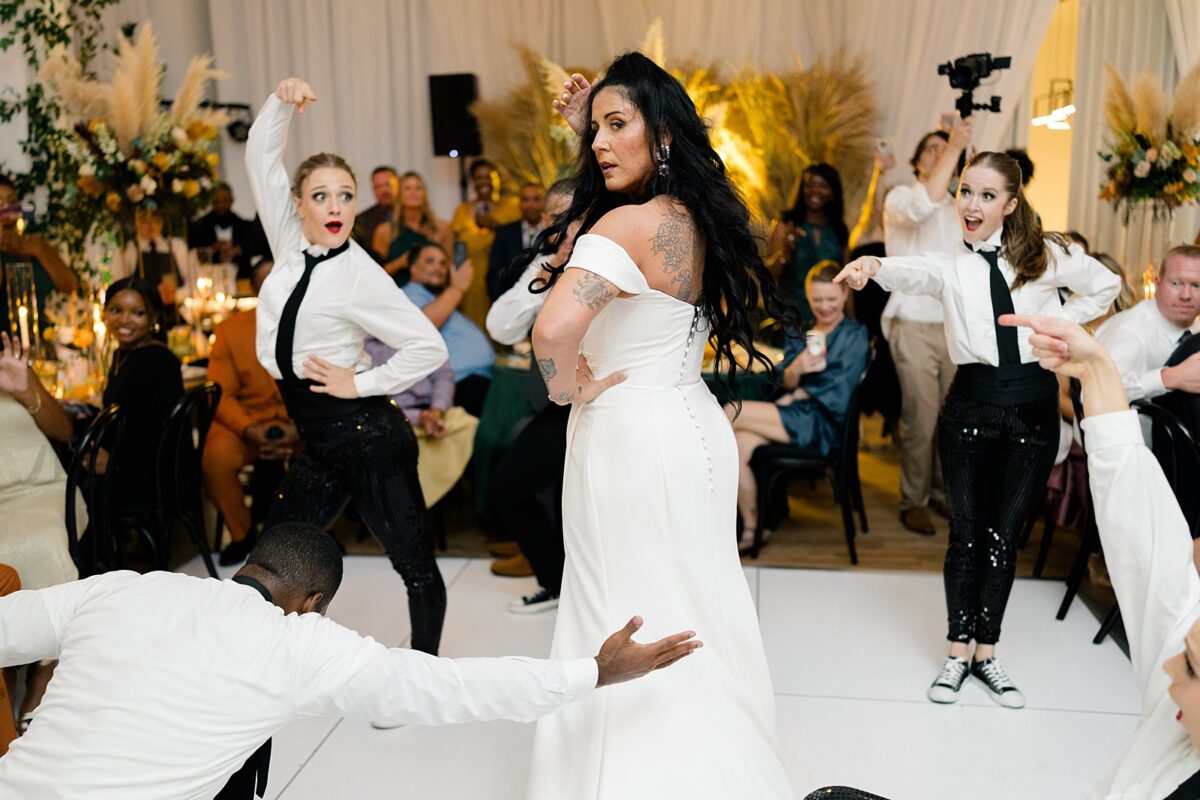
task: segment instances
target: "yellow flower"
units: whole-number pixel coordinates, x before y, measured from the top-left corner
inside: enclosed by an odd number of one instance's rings
[[[92,175],[84,175],[77,180],[78,187],[85,193],[93,197],[98,197],[103,194],[104,188],[102,184]]]
[[[87,130],[91,133],[95,134],[102,124],[103,124],[101,120],[93,119],[88,122],[87,126]]]
[[[128,164],[129,168],[136,174],[141,175],[145,173],[147,166],[145,162],[139,159],[131,159]]]
[[[119,211],[122,203],[121,197],[117,192],[111,191],[106,194],[105,202],[107,207],[111,212],[115,213]]]
[[[1111,200],[1117,197],[1117,189],[1115,183],[1111,181],[1103,187],[1100,196],[1100,200]]]
[[[94,334],[92,330],[84,325],[76,328],[73,340],[74,346],[79,349],[86,349],[92,345],[94,341]]]
[[[155,153],[151,159],[152,163],[161,171],[167,170],[169,163],[169,157],[164,153],[160,151]]]
[[[186,198],[190,199],[196,196],[201,190],[198,180],[190,179],[185,181],[184,180],[183,193]]]
[[[207,154],[206,159],[209,166],[215,168],[219,163],[219,154],[214,152]]]
[[[1200,148],[1193,144],[1185,143],[1180,148],[1182,156],[1190,165],[1197,166],[1200,159]]]
[[[189,138],[193,140],[199,140],[205,137],[208,127],[201,120],[194,120],[188,124],[186,131]]]

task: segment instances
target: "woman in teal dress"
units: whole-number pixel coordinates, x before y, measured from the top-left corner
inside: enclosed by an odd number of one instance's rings
[[[805,294],[805,283],[808,272],[819,262],[829,260],[842,264],[846,261],[849,232],[844,219],[844,202],[842,184],[839,173],[829,164],[815,163],[805,169],[791,208],[785,212],[773,231],[769,248],[768,265],[784,290],[785,298],[799,309],[802,320],[810,324],[814,318]]]
[[[421,247],[428,244],[440,245],[447,254],[453,252],[453,238],[448,223],[438,218],[430,206],[426,184],[420,174],[412,171],[403,174],[399,180],[399,194],[390,220],[378,226],[372,235],[372,247],[382,261],[384,268],[401,287],[409,281],[409,257]]]
[[[784,361],[779,365],[780,395],[772,401],[746,401],[735,417],[733,406],[727,406],[735,434],[739,458],[738,506],[743,526],[738,546],[744,549],[752,546],[757,516],[757,487],[750,460],[758,446],[774,443],[788,443],[828,455],[840,442],[845,424],[858,424],[845,418],[851,395],[868,362],[870,349],[868,332],[863,324],[844,315],[849,293],[845,286],[831,282],[840,270],[839,262],[829,260],[817,263],[808,273],[806,293],[815,321],[806,331],[805,337],[787,339]],[[806,343],[807,334],[816,334],[816,342]]]

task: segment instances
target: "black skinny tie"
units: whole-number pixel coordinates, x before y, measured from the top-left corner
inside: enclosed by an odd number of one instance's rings
[[[349,247],[349,240],[340,247],[329,251],[324,256],[314,256],[304,251],[305,269],[286,302],[280,317],[275,346],[275,356],[282,378],[286,380],[296,380],[297,376],[294,371],[293,362],[294,337],[298,312],[309,286],[312,274],[317,264],[341,254]]]
[[[999,365],[1020,364],[1021,360],[1016,328],[1000,325],[998,320],[1001,315],[1015,313],[1009,286],[998,265],[998,254],[996,250],[975,251],[990,264],[990,290],[998,348]],[[972,249],[968,243],[968,249]]]

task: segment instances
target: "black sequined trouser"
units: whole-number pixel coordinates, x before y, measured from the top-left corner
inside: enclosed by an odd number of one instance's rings
[[[949,543],[943,570],[948,613],[948,639],[953,642],[995,644],[999,639],[1002,620],[1014,579],[1017,535],[1043,495],[1057,451],[1059,432],[1058,397],[1048,396],[1025,403],[1001,405],[971,399],[951,390],[938,420],[938,441],[951,517]]]
[[[325,423],[302,427],[305,452],[288,472],[280,488],[279,498],[273,506],[265,526],[284,521],[301,521],[324,527],[331,525],[351,498],[364,521],[406,583],[414,649],[437,655],[446,607],[446,589],[434,557],[432,542],[423,530],[424,500],[417,476],[418,446],[408,421],[393,403],[381,399],[358,411]]]

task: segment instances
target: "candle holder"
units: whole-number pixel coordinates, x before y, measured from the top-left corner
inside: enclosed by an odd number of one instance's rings
[[[27,352],[38,349],[40,345],[40,330],[37,301],[33,277],[33,265],[26,261],[6,264],[9,326],[9,333],[13,341],[19,342],[23,351]]]

